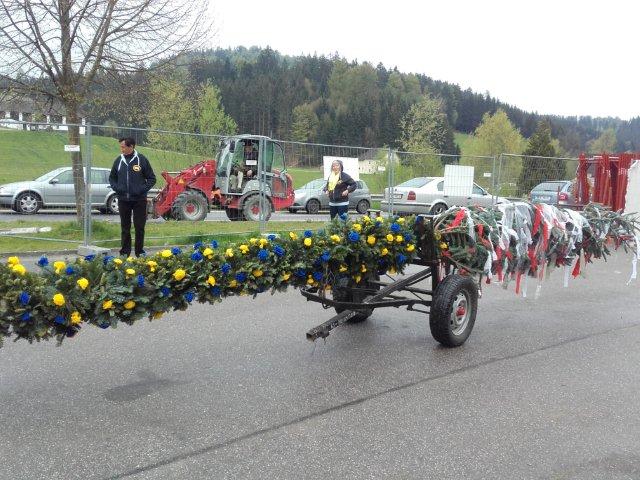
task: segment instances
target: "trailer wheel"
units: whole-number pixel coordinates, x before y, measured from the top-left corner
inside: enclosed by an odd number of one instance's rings
[[[244,220],[242,210],[241,210],[234,208],[224,208],[225,212],[227,216],[230,221],[240,221]]]
[[[346,302],[363,302],[369,294],[358,292],[349,292],[343,289],[338,288],[334,289],[332,294],[334,300]],[[373,309],[359,310],[353,317],[349,319],[347,323],[359,323],[368,319],[373,314]],[[377,290],[381,289],[379,285],[368,282],[364,286],[364,288]],[[336,313],[341,313],[345,309],[340,307],[335,307]],[[375,278],[379,281],[379,276]]]
[[[208,203],[205,197],[200,193],[192,191],[186,191],[177,196],[172,205],[172,216],[177,220],[200,221],[204,220],[206,218],[208,211]]]
[[[252,221],[260,221],[260,195],[251,195],[244,200],[242,207],[242,211],[245,219]],[[270,217],[272,212],[271,203],[269,199],[265,197],[264,200],[264,208],[263,212],[264,220],[268,221]]]
[[[477,309],[478,292],[477,287],[472,278],[454,273],[445,277],[434,292],[430,312],[430,328],[433,338],[446,347],[456,347],[461,345],[467,340],[474,326]]]

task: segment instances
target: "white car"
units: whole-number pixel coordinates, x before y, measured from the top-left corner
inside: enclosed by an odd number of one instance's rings
[[[508,200],[500,196],[495,198],[488,192],[478,185],[474,183],[471,196],[450,196],[444,195],[444,177],[416,177],[398,185],[394,189],[393,208],[395,213],[402,214],[431,214],[436,215],[441,213],[453,206],[467,206],[476,205],[489,207],[496,203],[502,203]],[[381,202],[381,210],[389,211],[390,188],[385,188],[383,200]]]

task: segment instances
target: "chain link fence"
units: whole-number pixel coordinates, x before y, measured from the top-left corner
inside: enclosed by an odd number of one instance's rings
[[[32,250],[48,251],[74,248],[80,243],[118,249],[120,241],[118,203],[108,181],[110,169],[120,153],[118,139],[128,137],[135,139],[137,150],[149,159],[158,180],[148,199],[156,198],[147,225],[146,244],[160,246],[210,240],[244,238],[248,232],[260,234],[306,228],[302,222],[328,220],[328,196],[322,191],[332,159],[342,159],[346,169],[357,181],[357,189],[350,197],[350,210],[355,213],[436,213],[455,204],[491,205],[503,198],[527,198],[535,184],[553,180],[571,181],[574,177],[578,159],[534,157],[504,154],[497,157],[405,152],[384,147],[371,148],[274,140],[258,136],[236,136],[237,148],[231,148],[229,137],[102,125],[72,125],[60,122],[40,122],[0,119],[0,182],[1,222],[0,251],[13,252],[17,242],[29,242]],[[473,191],[452,195],[444,180],[446,169],[448,178],[461,172],[473,176]],[[243,162],[242,151],[248,143],[258,153],[250,163],[246,158],[243,173],[224,166],[228,160]],[[195,165],[210,165],[215,158],[220,176],[207,178]],[[76,214],[76,187],[87,192],[81,200],[82,223],[68,214]],[[77,147],[70,146],[69,128],[78,128]],[[182,192],[182,218],[172,204]],[[189,200],[185,208],[185,192],[194,192],[201,197]],[[176,221],[180,218],[202,219],[213,221],[195,222]],[[238,220],[255,220],[224,225],[219,222],[234,222]],[[45,223],[53,231],[47,232],[39,229]],[[159,199],[164,200],[165,210],[159,209]],[[452,174],[452,167],[467,167]],[[74,159],[81,168],[71,169]],[[256,200],[247,207],[249,196]],[[271,215],[274,209],[285,212]],[[45,212],[47,217],[33,214]]]

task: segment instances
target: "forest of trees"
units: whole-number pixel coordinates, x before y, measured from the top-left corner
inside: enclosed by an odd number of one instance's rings
[[[613,150],[640,150],[640,117],[627,121],[614,118],[543,116],[503,103],[487,94],[482,94],[420,74],[406,73],[367,63],[350,62],[338,56],[284,56],[271,49],[239,47],[198,52],[179,59],[180,83],[185,98],[196,99],[206,84],[210,95],[229,118],[221,117],[220,124],[241,133],[262,134],[285,140],[377,147],[384,145],[402,149],[408,145],[408,119],[417,118],[416,105],[423,105],[421,109],[437,108],[441,114],[437,123],[447,129],[438,138],[437,150],[441,153],[458,153],[457,146],[453,143],[451,130],[473,134],[481,124],[485,115],[503,111],[523,137],[528,138],[534,134],[542,119],[548,123],[551,136],[558,140],[559,153],[569,155],[614,144]],[[157,115],[148,115],[153,109],[150,99],[157,98],[157,81],[142,72],[103,80],[101,89],[94,91],[89,108],[93,122],[148,127]],[[123,101],[119,92],[127,92],[129,101]],[[198,106],[193,104],[194,116],[198,116]]]

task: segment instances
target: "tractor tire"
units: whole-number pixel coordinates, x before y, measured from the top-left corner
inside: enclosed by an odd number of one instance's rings
[[[41,197],[37,194],[28,190],[27,192],[23,192],[18,195],[15,202],[15,210],[19,213],[27,215],[35,214],[39,211],[42,206],[42,201]]]
[[[477,310],[478,288],[471,277],[454,274],[445,277],[439,284],[433,294],[430,312],[430,328],[433,338],[444,346],[449,347],[457,347],[463,344],[469,336],[474,326]]]
[[[208,213],[208,203],[206,198],[201,193],[194,191],[185,191],[177,196],[172,205],[172,217],[177,220],[197,221],[201,221],[205,219]]]
[[[362,215],[367,213],[370,207],[370,204],[368,200],[364,199],[362,199],[357,203],[356,207],[356,211],[360,214],[362,214]]]
[[[363,302],[369,294],[358,292],[347,292],[344,290],[334,288],[332,295],[334,300],[348,302]],[[349,319],[347,323],[359,323],[368,319],[373,314],[373,309],[368,310],[361,310],[356,313],[356,315]],[[363,287],[371,289],[379,290],[380,286],[376,284],[372,284],[368,282]],[[335,307],[336,313],[341,313],[345,309],[340,307]],[[375,278],[379,281],[379,276]]]
[[[242,210],[237,209],[233,208],[224,208],[225,212],[227,216],[230,221],[243,221],[244,219]]]
[[[312,199],[307,202],[306,207],[305,207],[308,214],[316,214],[319,212],[320,208],[320,203],[317,199]]]
[[[243,215],[246,220],[253,221],[260,221],[260,195],[251,195],[245,199],[242,205],[242,209]],[[264,200],[264,209],[263,214],[265,222],[269,220],[272,213],[272,208],[271,203],[269,199],[265,197]]]

